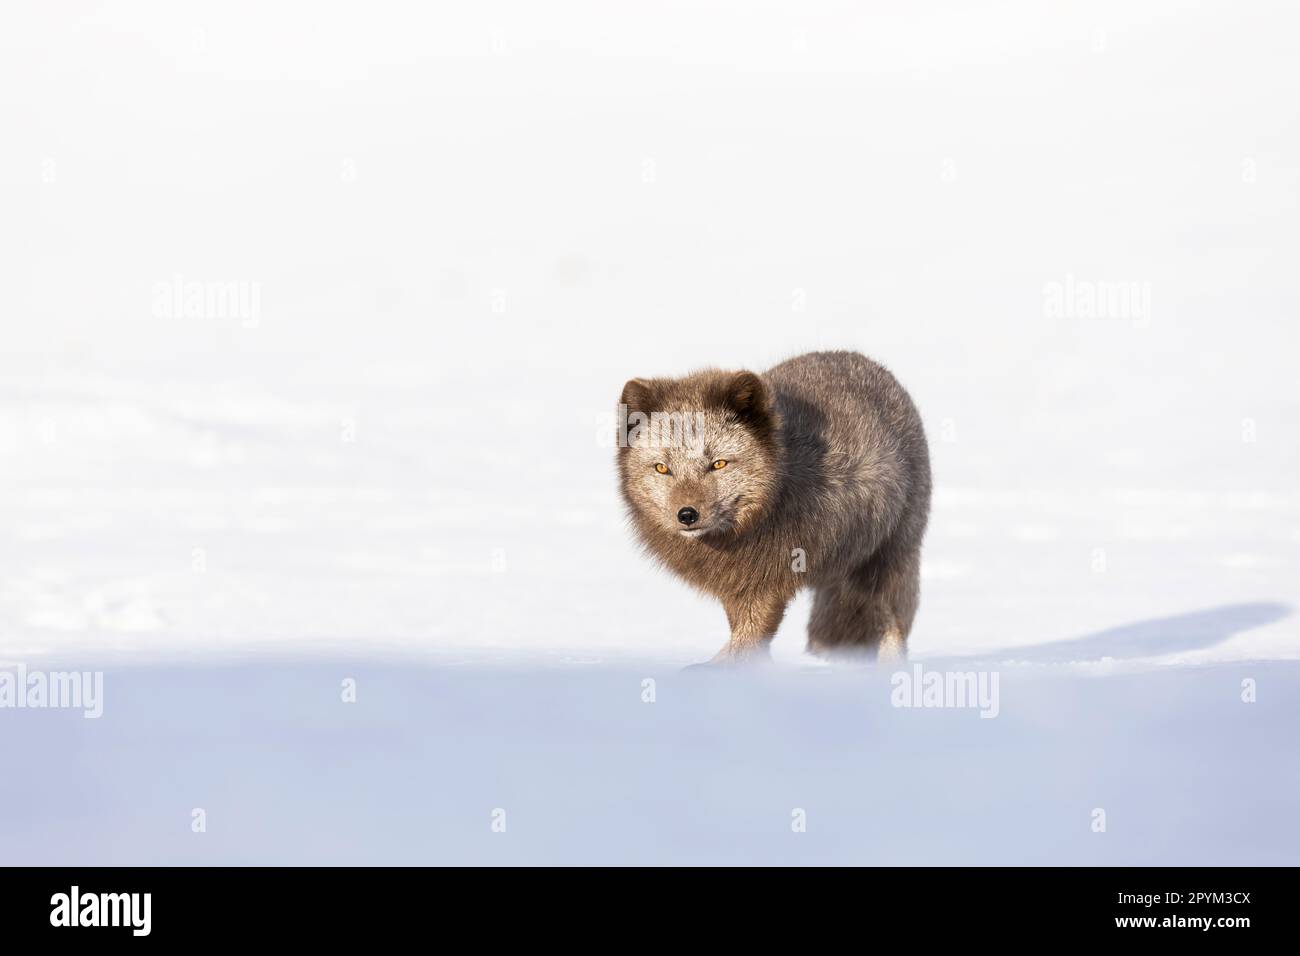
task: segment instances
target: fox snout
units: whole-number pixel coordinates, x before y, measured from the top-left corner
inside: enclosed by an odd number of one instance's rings
[[[710,493],[710,489],[696,487],[683,489],[683,493],[673,496],[668,503],[666,518],[681,536],[688,537],[698,537],[721,530],[728,525],[728,516],[716,496]]]
[[[701,532],[712,529],[716,518],[716,502],[711,490],[699,482],[687,480],[681,483],[668,498],[665,518],[684,536],[694,536]]]
[[[670,510],[670,514],[675,520],[678,531],[685,536],[693,536],[698,533],[712,529],[716,515],[707,502],[701,501],[696,501],[692,503],[683,504]]]

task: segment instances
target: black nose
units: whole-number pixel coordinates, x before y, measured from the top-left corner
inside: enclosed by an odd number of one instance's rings
[[[697,522],[699,518],[699,513],[693,507],[687,506],[680,509],[677,515],[679,522],[685,525],[691,525]]]

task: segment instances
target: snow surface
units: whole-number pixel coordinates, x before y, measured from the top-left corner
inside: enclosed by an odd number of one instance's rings
[[[1035,3],[924,5],[886,12],[803,3],[787,12],[665,3],[641,19],[605,6],[476,10],[228,10],[217,23],[162,4],[85,13],[31,8],[0,39],[5,215],[0,223],[0,665],[105,670],[106,714],[1,711],[0,862],[1296,862],[1297,567],[1300,556],[1298,93],[1293,6],[1137,2],[1048,11]],[[625,378],[716,365],[763,368],[801,350],[855,347],[890,365],[913,394],[930,430],[936,487],[912,657],[927,666],[1000,671],[1001,715],[890,708],[886,673],[840,672],[802,654],[806,597],[787,614],[769,674],[726,679],[678,673],[726,640],[721,608],[654,568],[629,542],[603,428]],[[259,283],[257,320],[156,315],[155,287],[174,280]],[[1132,281],[1150,291],[1149,313],[1130,318],[1054,314],[1052,284]],[[210,809],[209,834],[189,833],[190,808]],[[488,831],[491,808],[509,810],[508,834]],[[1108,833],[1088,830],[1091,808],[1109,808]],[[338,702],[345,676],[359,679],[358,704]],[[790,833],[792,807],[809,810],[808,833]],[[656,704],[640,702],[642,678],[660,681]],[[1240,701],[1242,680],[1257,681],[1258,703]]]
[[[1297,771],[1293,739],[1300,708],[1300,665],[1211,666],[1089,679],[1069,675],[1002,671],[1000,716],[983,720],[972,710],[894,708],[885,674],[782,670],[765,676],[591,667],[533,669],[433,668],[336,661],[192,668],[125,669],[106,673],[106,713],[96,721],[65,710],[7,712],[0,822],[6,862],[64,864],[1044,864],[1123,865],[1294,864],[1300,847],[1294,823]],[[1258,702],[1240,702],[1241,675],[1258,679]],[[340,703],[340,681],[356,680],[356,704]],[[195,808],[205,811],[206,833],[191,832]],[[644,679],[655,679],[655,703],[642,702]],[[1105,810],[1105,833],[1091,829],[1096,809]],[[505,832],[493,831],[494,811],[504,811]],[[801,810],[804,832],[792,829]]]

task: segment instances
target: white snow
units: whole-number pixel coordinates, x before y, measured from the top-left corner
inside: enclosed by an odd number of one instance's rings
[[[231,11],[203,20],[165,3],[80,16],[34,7],[0,37],[5,213],[0,224],[0,665],[105,670],[105,717],[0,710],[0,784],[0,860],[7,862],[1294,862],[1300,515],[1300,326],[1296,10],[1284,4],[1178,6],[1146,0],[1055,12],[1032,2],[880,11],[801,3],[787,11],[665,3],[643,18],[612,7],[389,8]],[[683,681],[677,668],[709,657],[726,639],[721,608],[650,565],[628,539],[604,431],[624,379],[712,365],[759,367],[823,346],[860,349],[890,366],[914,395],[930,431],[936,488],[912,658],[936,667],[997,668],[1005,675],[1000,717],[892,710],[885,674],[841,673],[802,654],[806,597],[787,614],[767,677]],[[257,318],[157,315],[154,287],[183,282],[259,284]],[[1137,283],[1151,294],[1143,315],[1093,317],[1051,306],[1052,289],[1105,290],[1105,283]],[[215,807],[207,843],[187,830],[191,806]],[[338,682],[354,669],[364,676],[358,705],[338,703]],[[512,829],[492,844],[487,813],[509,805]],[[1094,806],[1115,807],[1107,835],[1087,829]],[[810,803],[808,833],[791,836],[790,809]],[[647,675],[664,688],[653,707],[638,698]],[[1258,681],[1259,702],[1240,701],[1243,679]]]

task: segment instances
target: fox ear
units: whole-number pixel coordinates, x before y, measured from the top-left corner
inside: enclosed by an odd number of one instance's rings
[[[656,394],[656,390],[651,382],[637,377],[626,382],[620,397],[620,404],[626,406],[629,412],[638,411],[649,413],[655,411],[654,405]]]
[[[729,376],[721,382],[715,394],[718,404],[732,412],[741,420],[751,424],[765,424],[770,421],[771,403],[769,392],[765,384],[757,374],[749,371],[740,371]]]

